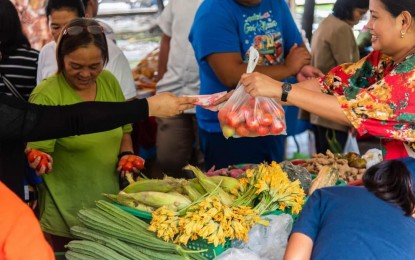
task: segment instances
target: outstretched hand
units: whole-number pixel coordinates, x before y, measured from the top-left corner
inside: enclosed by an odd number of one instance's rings
[[[191,97],[181,96],[183,97],[178,97],[173,94],[168,92],[164,92],[151,97],[147,98],[149,109],[149,116],[164,117],[170,117],[175,116],[181,114],[186,110],[195,107],[194,103],[197,102],[197,98]]]

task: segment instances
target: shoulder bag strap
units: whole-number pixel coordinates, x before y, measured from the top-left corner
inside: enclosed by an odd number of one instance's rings
[[[24,101],[26,101],[22,96],[17,90],[13,84],[6,78],[6,76],[1,73],[0,72],[0,77],[1,77],[4,83],[11,93],[16,97]]]

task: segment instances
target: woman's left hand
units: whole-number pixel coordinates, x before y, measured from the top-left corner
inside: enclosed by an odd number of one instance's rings
[[[282,92],[281,87],[283,83],[275,80],[263,74],[256,72],[251,73],[247,73],[243,74],[241,78],[241,82],[244,86],[247,93],[254,97],[259,96],[261,97],[280,98]]]
[[[324,74],[317,68],[313,66],[309,65],[305,65],[305,67],[304,65],[298,74],[297,73],[297,78],[298,82],[301,82],[307,80],[324,76]]]

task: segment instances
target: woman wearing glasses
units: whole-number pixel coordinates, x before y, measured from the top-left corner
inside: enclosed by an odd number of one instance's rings
[[[55,251],[64,251],[63,247],[71,237],[69,229],[72,225],[77,224],[77,211],[84,207],[92,206],[95,200],[102,198],[101,193],[117,193],[119,189],[118,177],[116,173],[117,156],[133,152],[130,133],[132,129],[130,125],[126,125],[109,131],[86,135],[69,137],[29,143],[29,147],[43,151],[51,155],[53,159],[53,169],[48,175],[44,175],[44,183],[40,185],[40,219],[42,228],[45,233],[49,234]],[[102,27],[95,21],[90,19],[75,19],[64,27],[57,44],[57,55],[58,73],[41,82],[33,91],[29,100],[33,103],[47,105],[68,105],[88,101],[108,101],[115,102],[124,101],[124,97],[118,82],[114,76],[103,68],[108,59],[108,52],[106,40]]]

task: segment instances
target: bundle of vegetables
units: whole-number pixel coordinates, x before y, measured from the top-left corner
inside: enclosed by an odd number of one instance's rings
[[[261,215],[267,212],[278,210],[286,210],[286,208],[290,208],[293,215],[298,214],[301,210],[304,203],[305,195],[304,191],[300,186],[300,182],[298,179],[294,181],[290,181],[286,174],[282,169],[280,165],[273,161],[271,164],[263,163],[252,169],[246,171],[246,177],[239,179],[243,193],[243,194],[232,203],[232,206],[253,206],[259,213]]]
[[[225,204],[229,205],[239,194],[239,181],[235,178],[224,176],[216,176],[208,177],[198,168],[190,165],[186,167],[194,172],[197,178],[189,180],[172,178],[167,176],[163,179],[140,179],[129,185],[122,191],[117,194],[103,194],[104,196],[117,203],[128,207],[144,211],[151,212],[163,206],[174,211],[179,211],[189,206],[192,202],[196,201],[206,194],[210,193],[215,189]]]
[[[206,259],[198,253],[201,251],[192,251],[175,244],[164,241],[156,237],[153,232],[147,231],[149,225],[143,221],[120,209],[108,202],[101,200],[96,202],[96,208],[84,209],[80,210],[78,214],[80,221],[86,227],[78,226],[71,227],[71,233],[76,237],[83,240],[70,242],[67,246],[69,250],[65,255],[67,259],[106,259],[110,260],[127,259],[193,259],[199,260]]]
[[[215,246],[226,243],[226,239],[237,239],[247,241],[250,228],[257,223],[268,225],[268,222],[260,219],[258,212],[249,207],[242,206],[238,207],[230,207],[222,202],[218,196],[213,195],[206,198],[199,203],[197,203],[187,209],[185,214],[181,216],[176,212],[163,208],[153,211],[151,224],[148,230],[156,232],[157,236],[167,241],[173,241],[174,243],[187,245],[189,240],[196,240],[200,238],[204,239]]]
[[[166,206],[174,210],[179,210],[191,204],[191,200],[187,196],[183,195],[183,182],[188,182],[183,179],[177,179],[167,176],[163,179],[138,179],[130,184],[117,194],[102,194],[107,198],[119,204],[132,208],[144,211],[151,212],[160,207]]]

